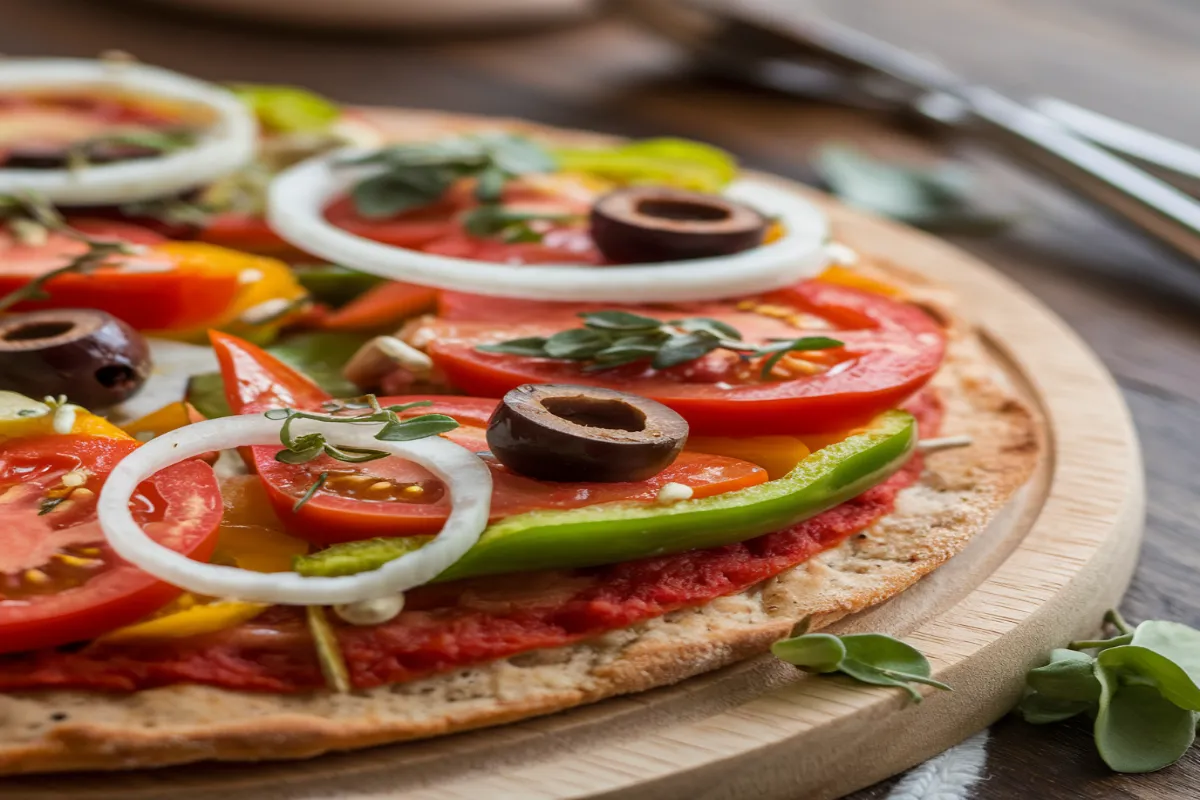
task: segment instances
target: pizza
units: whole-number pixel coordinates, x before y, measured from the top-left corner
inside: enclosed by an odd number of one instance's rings
[[[723,150],[682,139],[621,140],[516,121],[407,110],[343,108],[295,87],[216,86],[135,63],[9,59],[0,71],[0,774],[143,768],[198,761],[300,758],[502,724],[669,684],[764,653],[801,623],[813,631],[901,593],[961,550],[1027,479],[1043,454],[1036,419],[945,290],[829,226],[822,201],[782,180],[743,171]]]

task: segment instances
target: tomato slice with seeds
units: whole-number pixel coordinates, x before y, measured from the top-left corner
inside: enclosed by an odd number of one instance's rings
[[[684,317],[710,317],[730,324],[750,343],[812,335],[829,336],[843,342],[844,347],[802,354],[765,380],[757,363],[748,363],[728,350],[717,350],[699,359],[660,372],[641,362],[599,373],[586,371],[576,362],[479,352],[477,345],[550,333],[579,326],[578,311],[614,308],[481,298],[443,292],[439,318],[418,335],[431,341],[426,350],[454,388],[471,395],[497,397],[523,383],[564,383],[606,386],[650,397],[672,407],[688,420],[693,435],[738,436],[815,433],[850,429],[903,402],[930,380],[942,361],[946,337],[938,324],[918,307],[852,288],[812,280],[760,297],[665,307],[629,307],[633,312],[666,320]]]
[[[376,537],[435,533],[441,528],[452,506],[442,482],[414,463],[393,457],[354,465],[323,457],[297,466],[280,462],[274,457],[281,447],[253,447],[250,462],[264,483],[270,501],[289,533],[321,545]],[[494,484],[491,519],[542,509],[564,509],[615,501],[653,501],[662,485],[673,482],[689,485],[698,497],[725,493],[767,481],[767,472],[759,466],[734,458],[685,451],[670,467],[646,481],[612,483],[559,483],[540,481],[513,473],[495,461],[488,461]],[[256,413],[285,406],[316,409],[329,399],[319,388],[259,348],[230,335],[213,332],[211,336],[225,380],[227,399],[235,413]],[[477,453],[488,449],[484,430],[497,401],[470,397],[404,396],[380,398],[381,404],[390,405],[427,400],[433,405],[412,409],[401,416],[441,413],[454,417],[463,426],[445,436]],[[325,485],[297,511],[292,508],[324,472],[328,476]]]
[[[48,647],[89,639],[140,619],[180,595],[180,590],[119,559],[108,545],[95,515],[96,498],[109,471],[137,445],[135,441],[83,435],[64,435],[9,440],[0,445],[0,653]],[[155,540],[191,557],[206,561],[215,548],[222,510],[220,492],[212,468],[197,460],[169,467],[141,485],[132,502],[135,518]]]

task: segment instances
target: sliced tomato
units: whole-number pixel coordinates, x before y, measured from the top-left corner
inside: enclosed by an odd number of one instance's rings
[[[396,247],[419,249],[431,242],[456,232],[460,228],[455,216],[461,208],[457,202],[447,201],[406,212],[384,219],[371,219],[358,216],[351,197],[343,197],[330,204],[325,210],[325,218],[332,224],[353,234]]]
[[[301,465],[284,464],[275,458],[281,447],[252,447],[251,463],[264,483],[269,499],[289,533],[321,545],[384,536],[435,533],[442,527],[452,502],[440,480],[414,463],[391,457],[361,464],[350,464],[323,457]],[[738,459],[685,451],[671,466],[646,481],[614,483],[562,483],[538,481],[512,472],[494,461],[488,461],[494,484],[491,513],[493,519],[541,509],[563,509],[614,501],[653,501],[662,485],[673,482],[689,485],[698,497],[724,493],[764,482],[768,474],[761,467]],[[317,408],[329,398],[314,385],[254,345],[227,335],[214,334],[213,340],[227,388],[227,400],[236,413],[257,413],[282,406]],[[489,449],[484,430],[497,401],[470,397],[405,396],[379,399],[385,406],[428,399],[433,405],[408,411],[405,416],[439,412],[454,417],[463,426],[446,437],[477,452]],[[297,512],[292,508],[324,472],[327,483]]]
[[[304,260],[310,257],[284,240],[273,231],[262,216],[229,212],[217,215],[210,220],[194,236],[197,240],[245,252],[276,257],[288,261]]]
[[[72,434],[10,440],[0,446],[0,653],[55,646],[88,639],[137,620],[171,601],[181,591],[126,563],[111,551],[97,521],[95,507],[100,488],[111,469],[138,444],[130,440]],[[191,557],[206,560],[214,551],[221,514],[221,497],[215,474],[207,464],[192,460],[168,468],[142,484],[132,502],[135,518],[156,541]],[[71,473],[70,487],[62,479]]]
[[[717,350],[700,359],[660,372],[641,362],[601,373],[585,372],[579,363],[479,352],[480,344],[551,333],[578,325],[577,312],[611,307],[556,304],[443,295],[440,319],[429,326],[428,353],[453,386],[470,395],[498,397],[522,383],[565,383],[608,386],[657,399],[686,417],[694,435],[788,435],[845,430],[862,424],[882,411],[896,407],[930,380],[942,361],[945,335],[937,323],[917,307],[859,290],[814,280],[760,297],[672,307],[631,307],[638,313],[666,320],[690,316],[715,318],[736,327],[749,343],[811,335],[831,336],[844,343],[841,348],[805,354],[807,371],[788,378],[762,378],[758,365],[746,362],[728,350]]]
[[[236,273],[217,270],[202,271],[172,268],[176,258],[169,254],[156,252],[154,247],[167,242],[162,236],[143,227],[124,222],[96,219],[82,219],[72,221],[79,230],[95,238],[146,246],[146,251],[135,256],[122,256],[100,268],[84,274],[64,274],[47,282],[48,299],[24,302],[14,306],[15,310],[85,307],[106,311],[142,330],[184,329],[199,326],[220,317],[233,300],[239,290],[239,277]],[[0,230],[0,298],[18,289],[34,278],[61,267],[86,249],[84,244],[65,235],[51,232],[44,244],[34,246],[20,243],[9,232]]]

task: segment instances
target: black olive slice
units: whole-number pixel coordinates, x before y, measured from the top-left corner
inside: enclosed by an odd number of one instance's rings
[[[590,230],[594,243],[609,261],[623,263],[672,261],[730,255],[761,245],[769,222],[761,213],[747,206],[719,196],[668,188],[647,186],[617,190],[599,198],[591,209]]]
[[[72,402],[90,409],[104,408],[126,400],[140,388],[149,374],[151,365],[148,347],[143,337],[126,323],[104,312],[88,309],[62,309],[13,314],[0,317],[0,389],[14,391],[38,399],[47,396],[66,395]]]
[[[675,460],[687,440],[688,424],[678,413],[656,401],[636,395],[605,388],[582,386],[525,384],[508,392],[488,422],[487,441],[495,458],[514,472],[541,480],[567,482],[580,481],[615,482],[644,480],[662,471]]]

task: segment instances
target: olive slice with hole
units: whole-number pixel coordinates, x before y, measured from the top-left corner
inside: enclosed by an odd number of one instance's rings
[[[139,389],[149,375],[151,364],[148,346],[142,335],[122,321],[104,312],[90,309],[63,309],[22,313],[0,316],[0,388],[33,397],[66,395],[72,402],[91,409],[105,408],[125,400]]]
[[[514,472],[541,480],[565,482],[585,481],[604,482],[640,481],[658,474],[675,460],[687,440],[688,424],[678,413],[656,401],[636,395],[601,387],[525,384],[508,392],[489,420],[487,439],[494,458]]]
[[[10,148],[0,168],[50,170],[71,167],[71,147],[60,144],[27,144]],[[129,142],[113,141],[99,141],[84,147],[80,154],[88,164],[98,165],[150,158],[163,155],[159,149]]]
[[[610,262],[623,263],[672,261],[732,255],[762,244],[769,222],[759,211],[720,196],[663,187],[644,186],[621,189],[602,196],[593,205],[590,217],[590,232],[595,245]]]

